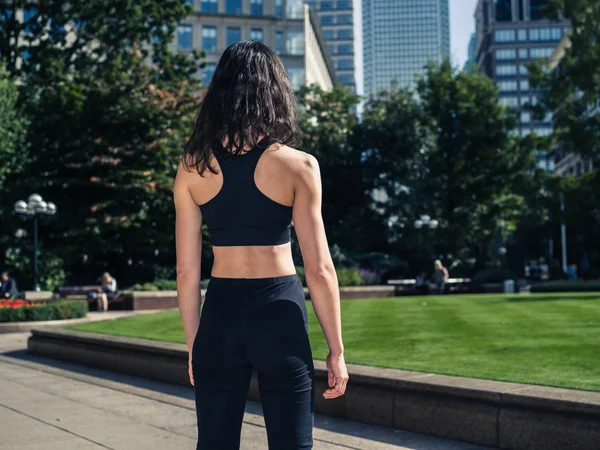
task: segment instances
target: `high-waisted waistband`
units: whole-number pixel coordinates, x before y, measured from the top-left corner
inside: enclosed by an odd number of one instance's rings
[[[269,285],[276,283],[293,281],[299,279],[297,274],[291,274],[291,275],[263,278],[228,278],[211,276],[209,283],[210,285],[237,286],[244,286],[253,287]]]

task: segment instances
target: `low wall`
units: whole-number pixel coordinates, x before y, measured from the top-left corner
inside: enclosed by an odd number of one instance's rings
[[[315,380],[316,384],[315,409],[318,413],[385,426],[513,450],[600,450],[600,393],[437,375],[399,370],[349,365],[350,379],[346,396],[332,401],[323,400],[321,394],[326,387],[326,369],[323,362],[315,361]],[[182,385],[189,385],[187,370],[188,353],[185,345],[106,335],[62,330],[33,330],[28,342],[28,351],[35,354]],[[254,376],[248,397],[253,400],[259,400],[256,378]]]

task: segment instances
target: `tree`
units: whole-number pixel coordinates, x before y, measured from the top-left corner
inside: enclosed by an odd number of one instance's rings
[[[547,111],[552,112],[557,144],[565,151],[579,154],[587,158],[600,159],[600,110],[598,100],[600,96],[600,79],[598,73],[600,62],[600,5],[597,0],[549,0],[545,13],[548,18],[556,20],[563,14],[571,19],[572,25],[568,37],[571,44],[566,46],[563,57],[557,70],[548,70],[553,63],[549,61],[540,61],[530,64],[529,69],[532,86],[546,91],[541,100],[536,112],[539,116]]]
[[[417,90],[428,118],[428,126],[436,137],[436,144],[424,157],[424,169],[427,173],[418,187],[418,198],[422,198],[423,210],[440,221],[440,228],[434,239],[442,251],[451,253],[463,248],[476,249],[481,259],[485,259],[494,237],[500,235],[506,237],[516,229],[524,199],[518,192],[526,173],[532,169],[533,159],[529,142],[510,134],[516,122],[514,115],[499,104],[497,89],[490,79],[478,73],[458,72],[447,60],[439,66],[429,66],[424,76],[419,80]]]
[[[141,281],[153,277],[153,265],[161,263],[173,267],[173,233],[168,224],[174,221],[171,192],[172,179],[176,170],[178,157],[192,125],[192,117],[197,105],[199,54],[172,53],[168,46],[179,22],[191,11],[183,0],[167,0],[163,2],[119,0],[86,2],[48,1],[31,8],[29,1],[15,0],[11,9],[0,7],[0,52],[7,57],[7,68],[21,80],[21,108],[30,119],[28,140],[33,150],[25,172],[11,187],[11,194],[18,199],[36,190],[57,204],[60,213],[42,229],[43,246],[63,258],[71,279],[91,282],[90,276],[108,268],[120,274],[122,281]],[[18,8],[25,10],[22,21],[12,12]]]

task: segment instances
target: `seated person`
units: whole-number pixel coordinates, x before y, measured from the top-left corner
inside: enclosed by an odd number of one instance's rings
[[[0,276],[0,300],[4,300],[13,299],[17,298],[19,294],[16,283],[14,279],[10,277],[8,272],[4,271]]]
[[[417,292],[421,294],[425,294],[429,293],[429,284],[428,284],[425,272],[420,272],[418,276],[416,278],[415,284],[413,285],[413,289],[417,291]]]

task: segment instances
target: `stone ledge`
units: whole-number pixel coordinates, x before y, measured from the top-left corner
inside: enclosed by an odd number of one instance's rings
[[[320,413],[390,427],[398,428],[513,450],[577,450],[600,449],[600,393],[458,377],[355,365],[349,365],[350,383],[346,396],[334,401],[325,401],[320,394],[326,387],[326,368],[324,362],[315,360],[315,410]],[[61,330],[33,330],[28,342],[28,351],[40,355],[179,384],[188,385],[187,370],[187,349],[185,345],[93,333]],[[253,378],[248,397],[253,400],[259,399],[256,377]]]

